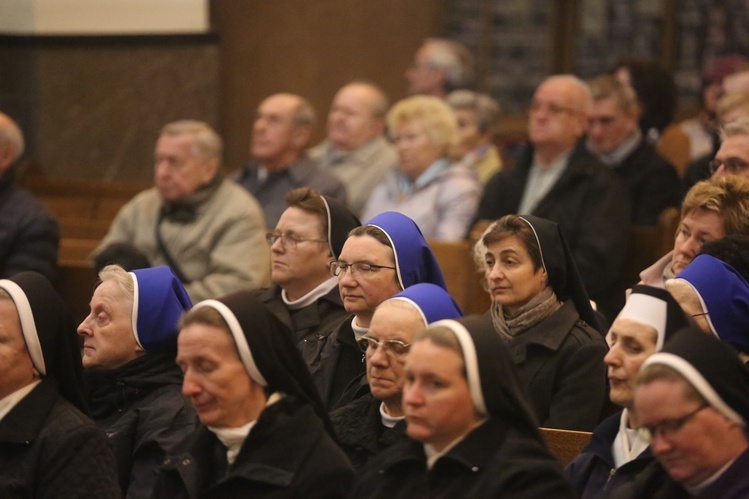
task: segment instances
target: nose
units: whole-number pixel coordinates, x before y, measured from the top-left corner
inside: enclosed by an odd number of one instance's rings
[[[404,387],[402,397],[402,401],[403,405],[407,405],[411,407],[415,407],[419,406],[423,404],[423,399],[420,388],[419,388],[417,383],[413,382],[409,383],[407,382]]]
[[[693,259],[699,251],[701,247],[701,245],[697,239],[693,236],[690,236],[682,242],[679,248],[682,253],[687,256]]]
[[[349,267],[344,274],[339,275],[339,285],[345,287],[355,287],[359,284],[353,276],[353,271],[351,267]]]
[[[190,397],[198,394],[201,392],[200,385],[195,381],[190,369],[186,369],[188,370],[184,373],[183,382],[182,393],[186,396]]]
[[[612,345],[604,358],[604,363],[608,366],[616,367],[621,365],[620,360],[618,353],[618,345]]]
[[[368,362],[372,365],[380,367],[387,367],[389,364],[389,358],[387,354],[383,345],[378,345],[374,351],[368,357]]]
[[[499,262],[495,262],[487,271],[487,278],[490,280],[500,280],[504,278],[504,274]]]
[[[276,241],[272,243],[271,247],[271,251],[275,253],[282,253],[285,251],[285,247],[284,247],[282,242],[282,238],[279,237]]]
[[[89,321],[91,317],[91,315],[89,315],[80,323],[77,329],[77,334],[81,336],[90,336],[91,334],[91,329],[89,325]]]
[[[669,452],[672,448],[672,446],[668,439],[662,436],[660,432],[655,432],[651,437],[651,442],[650,444],[651,450],[655,456],[663,455]]]

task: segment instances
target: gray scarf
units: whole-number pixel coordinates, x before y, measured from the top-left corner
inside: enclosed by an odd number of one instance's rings
[[[520,309],[514,317],[506,317],[501,306],[495,302],[492,303],[490,310],[493,325],[496,330],[504,340],[508,341],[518,335],[535,325],[539,323],[559,309],[562,305],[558,300],[552,288],[548,285],[544,290],[539,293]]]

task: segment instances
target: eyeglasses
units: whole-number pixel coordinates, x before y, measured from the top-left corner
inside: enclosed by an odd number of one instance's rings
[[[350,263],[351,264],[340,261],[334,261],[330,263],[331,274],[334,276],[343,276],[350,267],[351,269],[352,275],[357,274],[365,278],[373,273],[377,272],[382,269],[390,269],[395,270],[395,267],[378,265],[363,261]]]
[[[402,341],[393,339],[391,340],[380,341],[368,336],[363,336],[357,340],[360,350],[365,353],[369,351],[372,355],[381,345],[387,354],[391,352],[396,356],[402,356],[408,353],[411,345],[410,343],[405,343]]]
[[[570,107],[566,107],[555,103],[551,103],[545,104],[541,102],[533,101],[530,106],[530,112],[537,112],[545,108],[550,114],[554,115],[558,115],[564,113],[573,114],[577,114],[579,111]]]
[[[276,232],[266,233],[266,240],[269,245],[273,245],[276,241],[280,239],[283,246],[295,249],[299,243],[308,242],[315,242],[324,243],[328,240],[321,239],[302,238],[290,233],[283,234]]]
[[[733,174],[740,174],[749,167],[749,163],[746,162],[738,158],[733,157],[723,161],[716,159],[712,160],[709,164],[709,169],[711,174],[714,174],[722,165],[726,173]]]
[[[680,430],[686,423],[704,409],[710,407],[709,403],[705,402],[693,411],[679,418],[665,420],[658,424],[650,426],[646,425],[639,427],[637,431],[641,439],[646,442],[650,443],[655,436],[659,434],[662,436],[668,436],[673,434]]]

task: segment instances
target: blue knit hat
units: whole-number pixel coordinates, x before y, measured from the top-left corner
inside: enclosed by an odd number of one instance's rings
[[[448,319],[457,319],[463,315],[459,307],[449,293],[442,288],[434,284],[428,283],[420,283],[409,287],[394,296],[386,301],[397,300],[405,301],[411,304],[418,309],[426,325],[428,325],[439,320]]]
[[[703,310],[707,312],[706,319],[713,333],[723,341],[734,346],[743,352],[749,352],[749,283],[731,266],[723,261],[709,255],[699,255],[680,273],[677,279],[682,279],[689,283],[696,292],[701,302]]]
[[[382,230],[391,242],[394,254],[397,278],[401,288],[405,289],[415,284],[425,282],[433,283],[446,290],[447,288],[437,261],[417,225],[412,219],[398,212],[385,212],[375,216],[364,225],[374,226]]]
[[[168,266],[160,266],[151,268],[135,270],[128,273],[133,277],[134,291],[132,319],[133,333],[138,344],[147,352],[177,351],[178,322],[182,314],[192,307],[192,303],[183,285]]]

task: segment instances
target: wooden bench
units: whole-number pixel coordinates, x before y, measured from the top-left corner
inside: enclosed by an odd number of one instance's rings
[[[111,222],[108,220],[100,220],[87,218],[71,217],[60,217],[58,220],[60,228],[60,232],[61,238],[84,239],[93,239],[100,240],[107,234]]]
[[[456,242],[446,242],[433,240],[428,242],[436,258],[444,277],[448,290],[465,315],[474,314],[483,314],[488,310],[491,302],[488,294],[481,285],[481,277],[472,258],[472,242],[467,240]]]
[[[587,432],[545,428],[540,428],[542,436],[548,448],[564,467],[576,457],[588,443],[593,433]]]
[[[88,315],[89,309],[89,303],[93,293],[94,285],[98,278],[97,274],[91,263],[83,262],[61,262],[58,266],[59,274],[57,289],[67,306],[76,327]]]
[[[77,265],[87,262],[87,257],[99,244],[100,239],[76,238],[67,238],[61,238],[58,259],[58,264],[63,265]]]

